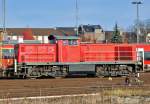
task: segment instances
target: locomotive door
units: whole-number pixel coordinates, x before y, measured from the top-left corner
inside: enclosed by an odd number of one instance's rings
[[[137,61],[143,62],[142,63],[142,72],[144,69],[144,48],[137,48]]]

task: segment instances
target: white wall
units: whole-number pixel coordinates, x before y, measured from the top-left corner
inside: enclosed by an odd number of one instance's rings
[[[19,36],[18,41],[19,43],[23,43],[23,36]]]
[[[38,36],[37,40],[41,41],[42,43],[43,41],[43,40],[42,36]]]
[[[48,38],[48,36],[44,36],[44,43],[49,43]]]
[[[12,40],[17,40],[17,36],[11,36],[12,38]]]

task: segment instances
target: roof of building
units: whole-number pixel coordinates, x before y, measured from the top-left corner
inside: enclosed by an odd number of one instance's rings
[[[62,35],[75,35],[75,33],[74,29],[70,28],[64,28],[66,27],[62,28],[55,28],[57,29],[49,28],[30,28],[32,31],[33,35],[38,35],[36,36],[41,35],[39,36],[44,35],[50,35],[51,34],[58,35],[62,36],[60,35],[64,36]],[[29,28],[8,28],[6,29],[8,34],[9,35],[13,35],[14,36],[19,35],[20,36],[24,34],[22,33],[28,29]]]
[[[80,25],[79,28],[83,27],[81,28],[83,28],[85,32],[94,32],[96,28],[97,29],[101,29],[103,28],[99,25]]]
[[[53,36],[57,39],[55,40],[78,40],[80,38],[77,36],[68,36],[70,37],[66,36]]]

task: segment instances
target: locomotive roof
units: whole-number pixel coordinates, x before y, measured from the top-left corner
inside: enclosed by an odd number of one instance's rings
[[[77,36],[60,36],[52,35],[54,36],[56,40],[78,40],[80,38]]]

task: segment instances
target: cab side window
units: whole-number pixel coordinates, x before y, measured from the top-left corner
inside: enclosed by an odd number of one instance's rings
[[[3,59],[13,59],[14,57],[14,50],[12,49],[3,49],[2,52]]]
[[[144,52],[144,60],[149,60],[150,62],[150,52]]]
[[[78,45],[78,44],[77,40],[70,40],[68,41],[69,45]]]

